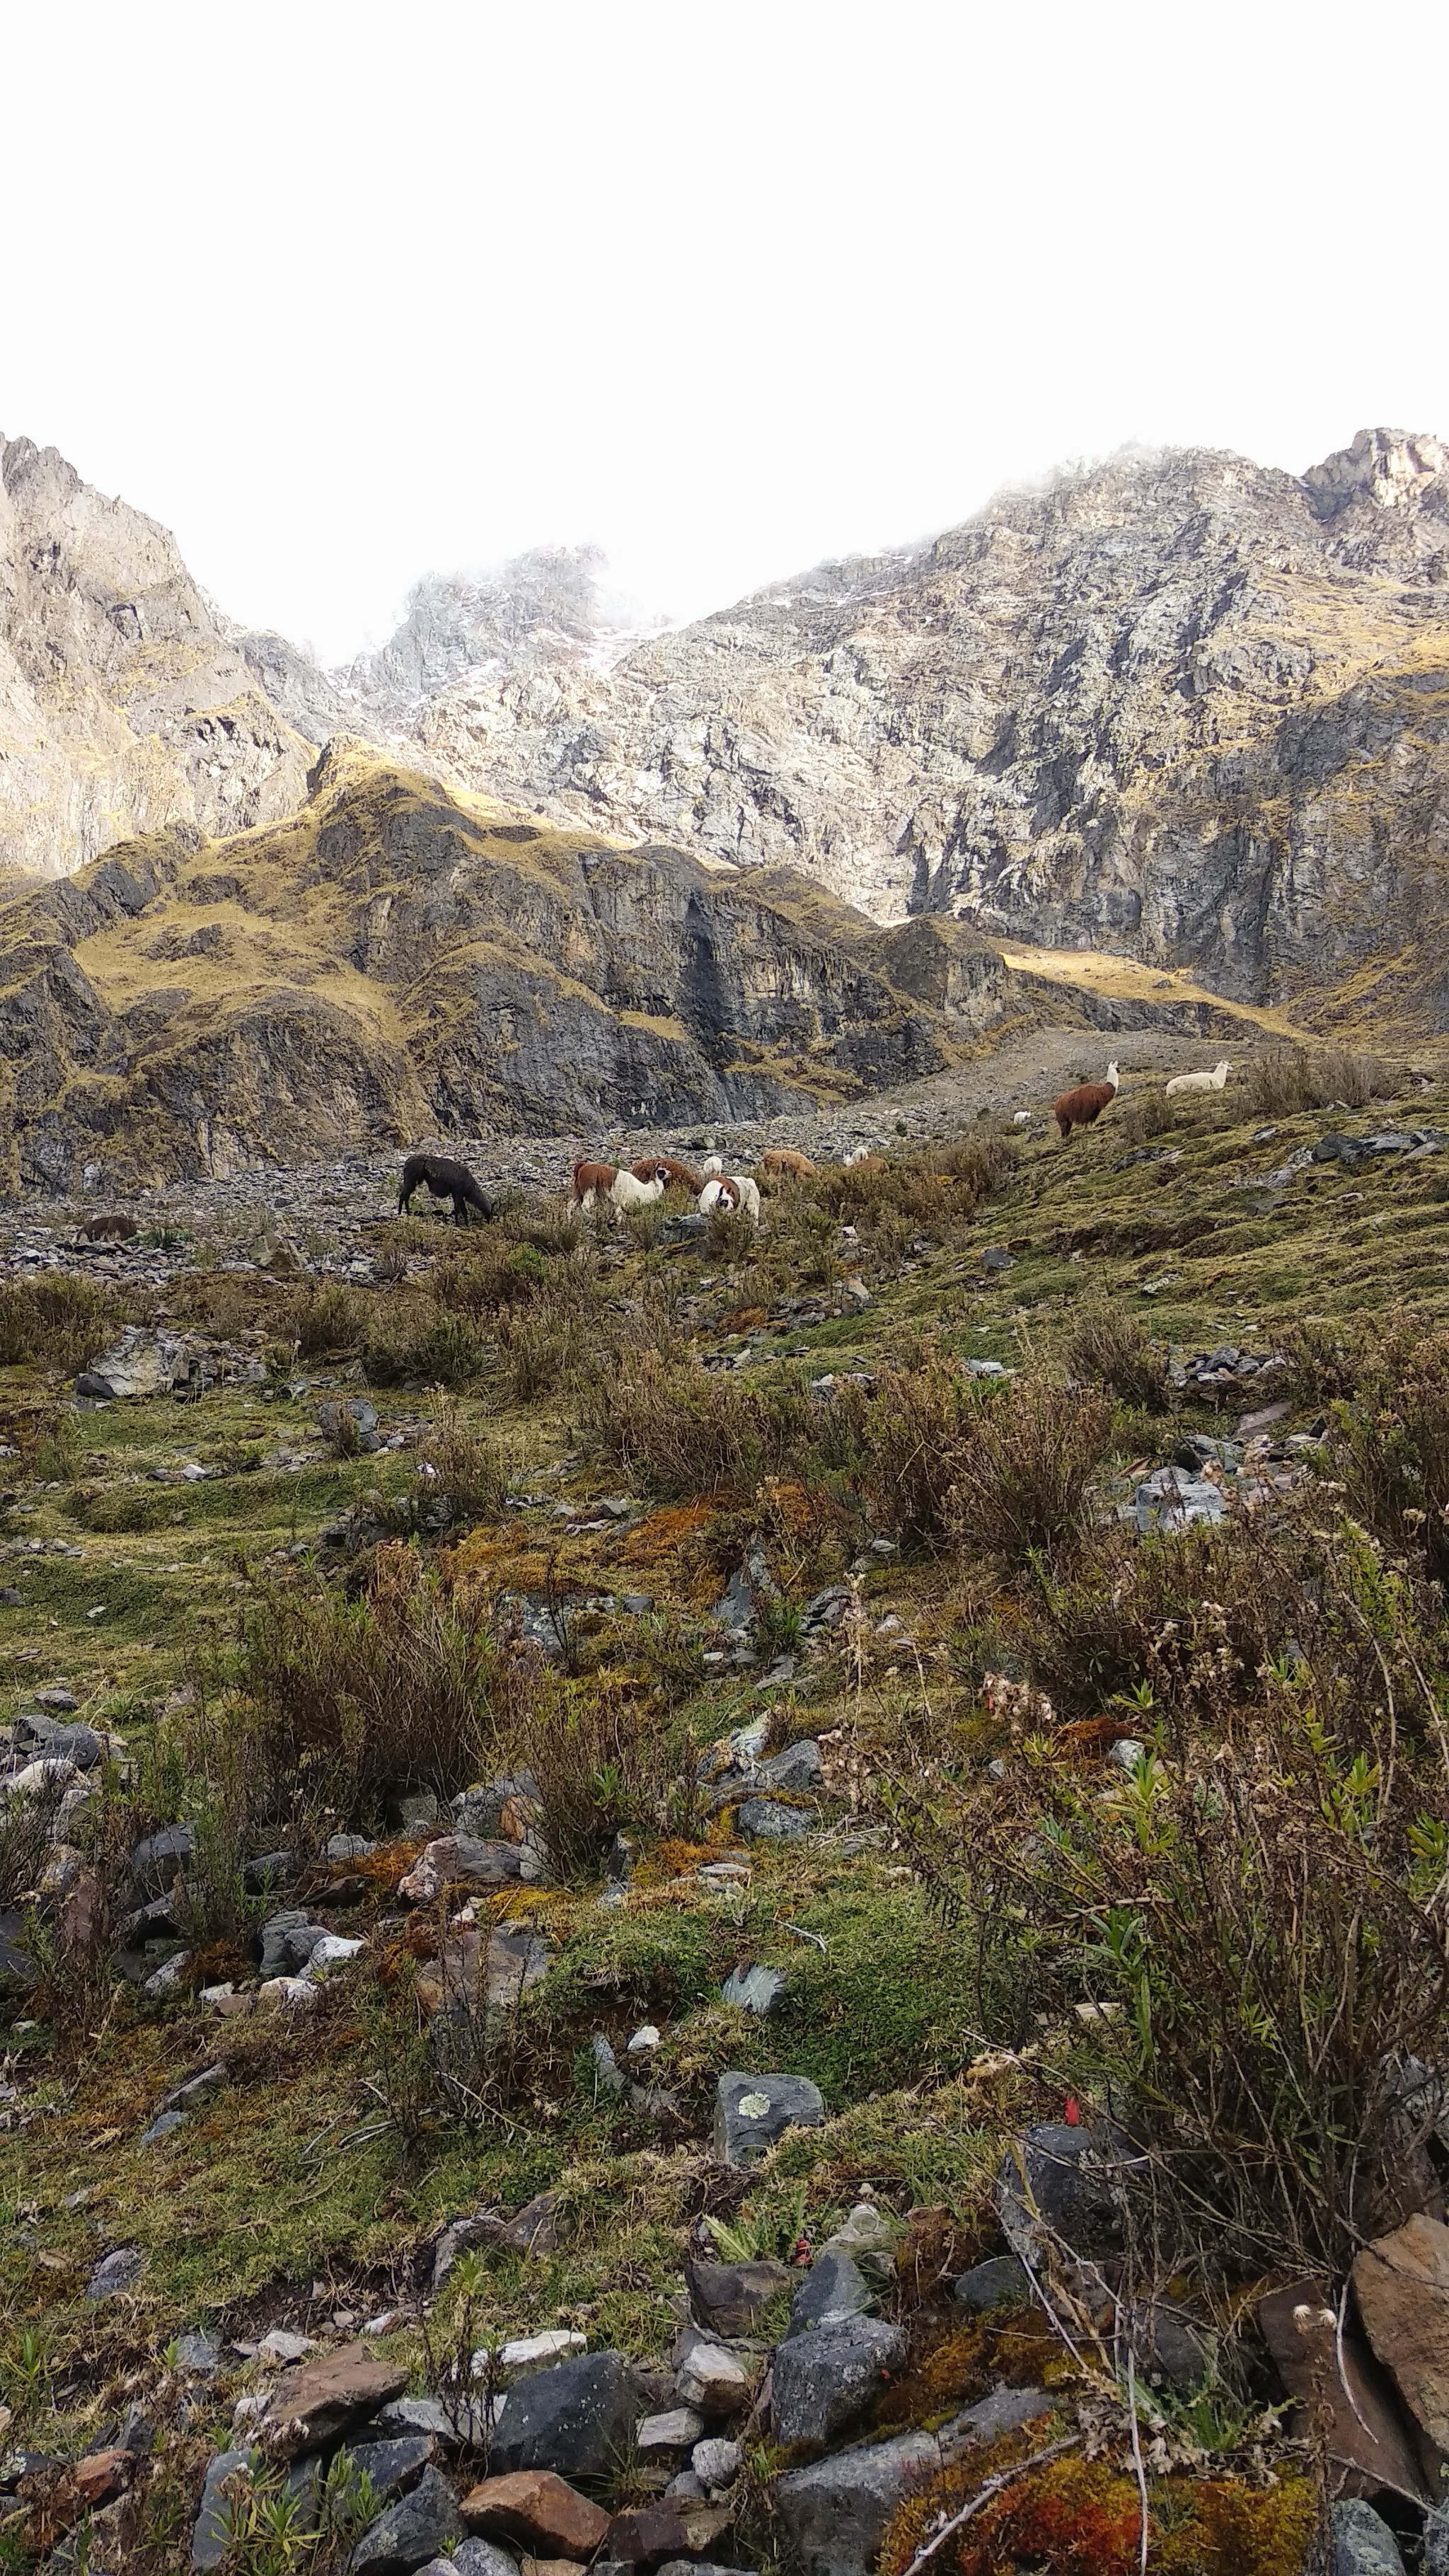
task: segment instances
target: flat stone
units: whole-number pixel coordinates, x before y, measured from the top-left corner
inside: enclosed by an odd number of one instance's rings
[[[272,2457],[287,2459],[324,2446],[401,2394],[408,2376],[407,2368],[381,2359],[364,2345],[355,2342],[338,2347],[307,2362],[276,2391],[258,2426],[259,2439]]]
[[[713,2138],[714,2155],[722,2162],[736,2166],[752,2164],[792,2126],[813,2127],[825,2120],[824,2097],[810,2079],[784,2074],[757,2076],[732,2070],[718,2077]]]
[[[99,2303],[129,2291],[141,2276],[145,2266],[145,2255],[139,2248],[120,2248],[108,2253],[94,2268],[87,2281],[85,2295],[88,2300]]]
[[[789,1841],[805,1837],[817,1828],[818,1820],[811,1809],[783,1804],[775,1800],[753,1796],[742,1800],[738,1810],[739,1831],[748,1839]]]
[[[904,2357],[907,2342],[900,2328],[881,2319],[855,2315],[792,2336],[776,2349],[772,2366],[771,2403],[774,2438],[784,2444],[827,2443],[860,2416]]]
[[[1226,1503],[1222,1489],[1215,1483],[1195,1478],[1178,1465],[1168,1465],[1154,1472],[1137,1487],[1133,1500],[1133,1514],[1139,1534],[1170,1533],[1196,1523],[1214,1525],[1225,1519]]]
[[[1372,2242],[1354,2259],[1351,2278],[1359,2315],[1375,2356],[1388,2371],[1412,2416],[1440,2452],[1449,2452],[1449,2227],[1421,2212],[1392,2233]]]
[[[712,2545],[731,2525],[731,2508],[680,2498],[615,2515],[605,2545],[609,2561],[624,2568],[652,2568],[689,2553],[688,2562],[692,2567],[698,2564],[698,2553]]]
[[[492,2460],[500,2473],[549,2469],[566,2478],[600,2479],[611,2473],[632,2445],[635,2426],[642,2412],[627,2361],[615,2351],[571,2359],[532,2374],[511,2390],[493,2443]]]
[[[88,2454],[76,2462],[71,2473],[77,2495],[87,2509],[94,2510],[103,2506],[125,2491],[136,2469],[136,2456],[124,2446],[115,2445],[98,2452]]]
[[[574,2330],[551,2329],[530,2337],[516,2338],[504,2343],[494,2356],[496,2368],[509,2378],[521,2378],[536,2370],[550,2366],[586,2351],[586,2337]]]
[[[593,2559],[609,2531],[610,2515],[552,2471],[536,2469],[490,2476],[463,2496],[459,2510],[467,2528],[488,2538],[517,2541],[535,2549],[549,2549],[585,2560]]]
[[[689,2326],[677,2338],[674,2360],[674,2390],[682,2405],[698,2409],[705,2417],[738,2414],[749,2404],[752,2393],[751,2376],[737,2356],[717,2341]]]
[[[404,2491],[434,2459],[438,2445],[436,2435],[415,2433],[386,2440],[350,2444],[349,2450],[355,2469],[369,2478],[375,2494],[386,2502]]]
[[[414,2571],[462,2537],[464,2528],[451,2486],[438,2468],[428,2465],[411,2490],[392,2503],[362,2535],[348,2561],[349,2575],[386,2576],[414,2576]]]
[[[1331,2576],[1404,2576],[1404,2562],[1392,2530],[1364,2499],[1354,2498],[1339,2500],[1330,2511]]]
[[[186,2113],[179,2108],[160,2113],[140,2135],[138,2145],[145,2146],[155,2145],[186,2124]]]
[[[648,2459],[691,2451],[704,2433],[704,2418],[691,2407],[681,2406],[645,2418],[637,2427],[635,2438],[636,2449],[641,2458]]]
[[[447,1884],[493,1887],[535,1880],[542,1874],[536,1858],[524,1844],[505,1841],[481,1841],[462,1834],[452,1834],[433,1839],[399,1883],[398,1894],[409,1903],[431,1903]]]
[[[190,2565],[196,2572],[221,2568],[228,2552],[228,2502],[222,2492],[224,2481],[241,2473],[250,2474],[260,2463],[260,2455],[249,2449],[233,2449],[214,2454],[205,2473],[199,2508],[192,2535]]]
[[[725,2336],[747,2336],[753,2332],[764,2309],[783,2290],[790,2287],[795,2277],[787,2265],[762,2259],[738,2264],[724,2264],[693,2258],[686,2264],[686,2281],[695,2310],[706,2324]]]
[[[449,2555],[429,2561],[416,2576],[519,2576],[519,2561],[492,2541],[474,2536],[462,2540]],[[579,2562],[563,2562],[573,2568]]]
[[[489,2408],[483,2399],[458,2402],[445,2408],[438,2399],[398,2398],[380,2407],[374,2420],[365,2429],[370,2439],[376,2434],[391,2438],[419,2434],[432,2437],[443,2451],[480,2450],[492,2434]]]
[[[954,2291],[955,2299],[972,2313],[984,2313],[998,2306],[1026,2304],[1035,2295],[1024,2267],[1013,2253],[983,2260],[958,2277]]]
[[[213,2339],[203,2332],[187,2332],[175,2339],[172,2359],[177,2372],[204,2377],[213,2375],[220,2367],[221,2356],[219,2348]]]
[[[1325,2420],[1327,2450],[1334,2463],[1381,2487],[1397,2488],[1411,2496],[1425,2495],[1424,2481],[1389,2379],[1354,2324],[1346,2323],[1340,2350],[1335,2311],[1322,2281],[1306,2276],[1263,2298],[1256,2309],[1258,2325],[1305,2433],[1315,2436],[1318,2420]]]

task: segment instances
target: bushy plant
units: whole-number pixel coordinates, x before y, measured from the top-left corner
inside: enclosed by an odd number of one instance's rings
[[[57,1271],[34,1278],[0,1280],[0,1366],[31,1362],[69,1373],[95,1358],[126,1317],[123,1305],[107,1287]]]
[[[310,1359],[359,1347],[367,1328],[368,1300],[334,1280],[299,1287],[278,1303],[275,1322],[283,1337],[293,1342],[301,1358]]]
[[[1388,1542],[1422,1557],[1439,1582],[1449,1581],[1449,1328],[1425,1333],[1409,1319],[1385,1330],[1355,1400],[1335,1406],[1331,1436],[1336,1469],[1346,1487],[1351,1508]]]
[[[455,1387],[472,1384],[486,1373],[492,1358],[492,1344],[470,1316],[447,1309],[430,1296],[405,1294],[385,1299],[369,1320],[365,1343],[365,1363],[369,1376],[379,1384],[417,1382]]]
[[[449,1521],[471,1521],[490,1517],[502,1510],[507,1487],[507,1475],[496,1448],[486,1435],[465,1425],[455,1405],[444,1400],[439,1403],[436,1420],[420,1441],[416,1460],[419,1501],[445,1504]]]
[[[1167,1354],[1154,1345],[1138,1319],[1104,1296],[1086,1302],[1078,1313],[1065,1348],[1066,1366],[1075,1377],[1104,1386],[1128,1404],[1153,1413],[1165,1410],[1170,1402]]]
[[[1087,1485],[1111,1443],[1111,1406],[1105,1398],[1070,1391],[1043,1376],[1028,1372],[1003,1384],[981,1383],[944,1361],[929,1358],[919,1367],[883,1376],[867,1418],[865,1478],[877,1523],[908,1540],[1021,1562],[1037,1550],[1054,1551],[1079,1536],[1084,1525]]]
[[[663,1724],[656,1711],[613,1681],[592,1676],[580,1681],[534,1664],[527,1686],[516,1696],[505,1739],[513,1768],[531,1773],[541,1804],[541,1833],[554,1868],[565,1879],[593,1874],[617,1832],[633,1827],[686,1833],[694,1822],[695,1747],[686,1733]]]
[[[492,1729],[491,1700],[499,1663],[483,1619],[450,1602],[413,1547],[392,1543],[377,1550],[364,1597],[350,1601],[327,1589],[260,1586],[243,1628],[238,1677],[247,1706],[244,1732],[264,1795],[281,1801],[300,1791],[311,1805],[349,1816],[370,1810],[387,1790],[426,1786],[447,1794],[477,1776]]]
[[[1351,1108],[1363,1107],[1375,1097],[1389,1097],[1402,1086],[1401,1069],[1375,1056],[1344,1051],[1286,1048],[1261,1056],[1248,1065],[1244,1079],[1243,1103],[1250,1114],[1262,1117],[1287,1117],[1336,1104]]]
[[[1062,2026],[1062,2081],[1089,2047],[1098,2091],[1130,2125],[1160,2183],[1137,2216],[1150,2254],[1169,2272],[1190,2248],[1200,2260],[1344,2268],[1358,2244],[1420,2203],[1422,2143],[1438,2099],[1406,2104],[1403,2072],[1414,2061],[1441,2065],[1449,1989],[1446,1923],[1449,1805],[1435,1660],[1410,1592],[1359,1531],[1331,1541],[1300,1534],[1294,1555],[1263,1541],[1255,1572],[1277,1653],[1251,1665],[1233,1651],[1206,1600],[1200,1650],[1185,1657],[1169,1622],[1145,1654],[1129,1716],[1148,1749],[1135,1768],[1108,1773],[1045,1732],[1025,1737],[1002,1779],[959,1792],[897,1786],[896,1821],[915,1815],[926,1874],[980,1927],[984,2007]]]
[[[623,1342],[606,1371],[601,1368],[585,1391],[583,1421],[598,1451],[629,1480],[664,1498],[688,1497],[731,1487],[749,1493],[808,1445],[811,1418],[808,1395],[797,1379],[744,1387],[735,1378],[674,1357],[651,1342]]]

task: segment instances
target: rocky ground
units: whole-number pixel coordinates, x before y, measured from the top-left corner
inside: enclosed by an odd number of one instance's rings
[[[746,1169],[768,1142],[805,1144],[820,1176],[767,1199],[760,1235],[670,1202],[621,1228],[564,1217],[565,1143],[476,1140],[468,1157],[508,1201],[493,1227],[391,1214],[391,1166],[361,1160],[146,1195],[133,1241],[76,1247],[80,1202],[12,1206],[0,1282],[1,1500],[0,2161],[0,2566],[135,2570],[749,2569],[836,2576],[1154,2569],[1248,2576],[1449,2565],[1436,2480],[1449,2445],[1443,2184],[1444,1514],[1449,1505],[1449,1089],[1388,1074],[1377,1098],[1348,1058],[1175,1106],[1149,1078],[1218,1050],[1145,1036],[1114,1041],[1129,1081],[1102,1126],[1061,1148],[1039,1111],[1100,1049],[1069,1032],[810,1131],[696,1129],[657,1141]],[[825,1158],[860,1140],[892,1165],[854,1180]]]

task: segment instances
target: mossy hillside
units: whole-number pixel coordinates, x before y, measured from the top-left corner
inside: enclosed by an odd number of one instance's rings
[[[483,2248],[467,2276],[478,2339],[565,2321],[647,2358],[667,2350],[682,2262],[712,2183],[701,2142],[720,2068],[792,2066],[821,2083],[831,2118],[742,2184],[720,2215],[771,2243],[796,2224],[818,2241],[866,2184],[900,2205],[942,2206],[961,2230],[978,2229],[1005,2128],[1061,2109],[1021,2063],[984,2049],[978,1961],[925,1905],[907,1849],[853,1835],[846,1801],[842,1837],[753,1851],[744,1894],[709,1898],[693,1873],[699,1858],[734,1848],[728,1814],[701,1844],[645,1850],[627,1908],[599,1909],[593,1885],[541,1891],[498,1909],[547,1933],[556,1964],[499,2044],[496,2106],[478,2127],[461,2124],[425,2083],[389,1883],[330,1910],[338,1930],[378,1932],[366,1965],[340,1978],[305,2030],[217,2024],[201,2006],[139,2002],[125,1990],[86,2016],[81,2047],[59,2007],[11,2007],[27,2111],[6,2152],[14,2204],[33,2212],[5,2242],[4,2286],[16,2327],[44,2332],[67,2440],[98,2421],[105,2390],[182,2326],[303,2323],[406,2301],[427,2233],[458,2210],[561,2192],[561,2248],[540,2261]],[[868,1281],[871,1304],[812,1324],[777,1312],[799,1283],[811,1194],[779,1195],[764,1235],[679,1260],[657,1244],[600,1237],[541,1267],[550,1295],[568,1263],[595,1265],[604,1302],[687,1299],[676,1345],[745,1361],[728,1378],[765,1394],[822,1373],[908,1365],[927,1348],[1054,1368],[1086,1305],[1103,1298],[1190,1352],[1227,1340],[1262,1351],[1307,1316],[1446,1318],[1444,1173],[1438,1160],[1313,1167],[1285,1186],[1286,1220],[1261,1214],[1268,1172],[1323,1128],[1449,1123],[1449,1094],[1420,1094],[1361,1113],[1283,1119],[1265,1143],[1232,1094],[1189,1107],[1139,1143],[1131,1088],[1099,1129],[1067,1146],[1027,1139],[975,1212],[931,1223],[901,1210],[914,1165],[855,1194],[855,1246],[832,1245],[823,1303],[848,1275]],[[203,1664],[224,1679],[259,1568],[308,1585],[339,1561],[321,1532],[412,1465],[323,1454],[311,1401],[263,1401],[255,1386],[74,1416],[35,1366],[5,1373],[2,1398],[68,1422],[66,1474],[15,1478],[11,1533],[84,1546],[85,1558],[11,1559],[28,1598],[0,1630],[12,1684],[64,1678],[144,1756],[163,1700]],[[492,1361],[454,1409],[506,1459],[516,1492],[543,1497],[422,1543],[463,1592],[649,1590],[660,1622],[698,1623],[749,1532],[761,1533],[790,1606],[844,1567],[856,1542],[827,1457],[805,1455],[754,1494],[717,1487],[661,1502],[644,1490],[626,1524],[589,1528],[595,1499],[619,1487],[592,1449],[585,1389],[567,1375],[522,1404]],[[1011,1739],[979,1706],[981,1606],[952,1562],[906,1554],[858,1577],[855,1641],[801,1696],[683,1670],[670,1681],[676,1719],[702,1744],[771,1706],[779,1742],[807,1731],[928,1764],[948,1722],[980,1759]],[[620,2052],[644,2019],[665,2033],[647,2075],[680,2103],[677,2130],[599,2094],[587,2041],[603,2030]],[[585,1672],[650,1704],[662,1673],[649,1625],[601,1616],[580,1637]],[[220,2051],[230,2075],[218,2105],[151,2149],[138,2139],[165,2088]],[[1192,1425],[1222,1431],[1223,1417],[1193,1407],[1158,1419],[1123,1413],[1111,1467],[1150,1466]],[[80,2293],[88,2264],[119,2242],[143,2246],[148,2272],[124,2315],[89,2311]],[[786,1996],[763,2025],[721,2004],[720,1982],[743,1959],[784,1968]],[[384,1431],[435,1413],[434,1390],[372,1385]],[[430,1301],[437,1272],[359,1297]],[[452,1233],[418,1224],[395,1232],[454,1259]],[[430,2365],[415,2327],[392,2339],[425,2385]],[[281,1447],[314,1453],[297,1472],[248,1462]],[[154,1482],[191,1460],[221,1470],[198,1482]],[[1012,1269],[983,1273],[980,1251],[1010,1245]]]

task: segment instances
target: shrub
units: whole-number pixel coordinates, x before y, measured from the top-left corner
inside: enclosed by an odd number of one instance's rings
[[[694,1824],[695,1747],[688,1735],[673,1735],[618,1684],[591,1676],[586,1682],[568,1678],[534,1664],[526,1691],[519,1696],[507,1738],[511,1766],[532,1773],[540,1802],[542,1836],[555,1871],[565,1879],[593,1874],[617,1832],[633,1827],[688,1835]]]
[[[1024,1375],[1004,1385],[985,1384],[940,1361],[928,1360],[922,1367],[883,1376],[868,1416],[866,1484],[879,1525],[914,1543],[943,1544],[1021,1562],[1037,1549],[1056,1550],[1081,1533],[1088,1480],[1111,1444],[1111,1405],[1103,1398],[1072,1392],[1042,1377]]]
[[[299,1789],[309,1803],[349,1816],[371,1809],[387,1789],[426,1786],[448,1794],[477,1775],[492,1731],[491,1698],[499,1673],[493,1645],[480,1617],[451,1606],[413,1548],[391,1543],[376,1551],[365,1597],[351,1602],[323,1588],[292,1591],[263,1586],[244,1624],[238,1678],[250,1706],[247,1729],[250,1754],[268,1799],[283,1802]]]
[[[358,1347],[367,1328],[368,1301],[337,1282],[324,1282],[294,1290],[278,1303],[274,1319],[282,1335],[293,1342],[300,1357],[312,1358]]]
[[[1286,1385],[1296,1405],[1317,1406],[1352,1395],[1364,1366],[1364,1343],[1361,1328],[1350,1319],[1309,1317],[1286,1325],[1277,1334],[1278,1346],[1290,1366]]]
[[[125,1318],[125,1308],[110,1290],[87,1279],[54,1272],[31,1280],[13,1279],[0,1282],[0,1366],[34,1362],[68,1373],[94,1359]]]
[[[453,1405],[443,1402],[434,1425],[419,1444],[417,1469],[420,1499],[446,1504],[449,1520],[477,1520],[495,1515],[502,1510],[507,1486],[507,1476],[495,1448],[485,1436],[464,1426]]]
[[[1079,1537],[1084,1526],[1087,1485],[1111,1445],[1112,1409],[1105,1399],[1074,1393],[1042,1377],[1024,1375],[1001,1390],[990,1388],[979,1398],[950,1499],[949,1534],[960,1548],[1021,1563],[1038,1551],[1053,1552]]]
[[[1332,1435],[1336,1466],[1344,1481],[1352,1510],[1392,1545],[1422,1553],[1436,1579],[1449,1582],[1449,1328],[1426,1334],[1407,1323],[1388,1329],[1358,1400],[1336,1406]]]
[[[1249,1113],[1263,1117],[1285,1117],[1338,1104],[1351,1108],[1362,1107],[1375,1097],[1389,1097],[1402,1086],[1402,1070],[1378,1057],[1331,1050],[1313,1052],[1289,1048],[1259,1058],[1248,1066],[1244,1081],[1244,1102]]]
[[[810,1400],[798,1380],[745,1388],[731,1375],[710,1372],[637,1342],[622,1346],[607,1375],[599,1374],[587,1390],[582,1409],[586,1428],[602,1455],[628,1478],[664,1498],[683,1498],[727,1488],[750,1492],[809,1442]]]
[[[1053,2074],[1069,2084],[1071,2051],[1090,2047],[1094,2091],[1114,2104],[1150,2157],[1152,2189],[1134,2215],[1145,2253],[1162,2279],[1186,2259],[1343,2270],[1357,2245],[1422,2201],[1421,2147],[1438,2100],[1404,2107],[1402,2072],[1413,2058],[1439,2065],[1449,1985],[1444,1916],[1449,1807],[1432,1685],[1436,1648],[1421,1634],[1410,1592],[1351,1531],[1338,1540],[1302,1539],[1298,1561],[1262,1541],[1254,1575],[1281,1643],[1275,1660],[1250,1667],[1206,1644],[1186,1691],[1169,1627],[1143,1661],[1133,1715],[1149,1756],[1110,1784],[1065,1741],[1028,1736],[1002,1780],[962,1792],[897,1783],[897,1822],[915,1805],[926,1874],[966,1910],[1012,1999],[1014,2028],[1034,2012],[1072,2031]],[[1094,2007],[1086,2044],[1076,2005]],[[1216,1604],[1199,1608],[1210,1633]]]
[[[1098,1298],[1081,1307],[1065,1348],[1066,1367],[1077,1377],[1104,1385],[1125,1402],[1150,1412],[1164,1411],[1170,1402],[1167,1355],[1154,1346],[1139,1320],[1105,1298]]]
[[[369,1376],[379,1384],[416,1382],[454,1387],[473,1383],[487,1371],[492,1355],[491,1344],[469,1316],[452,1312],[427,1295],[401,1295],[385,1299],[367,1326],[364,1361]]]

